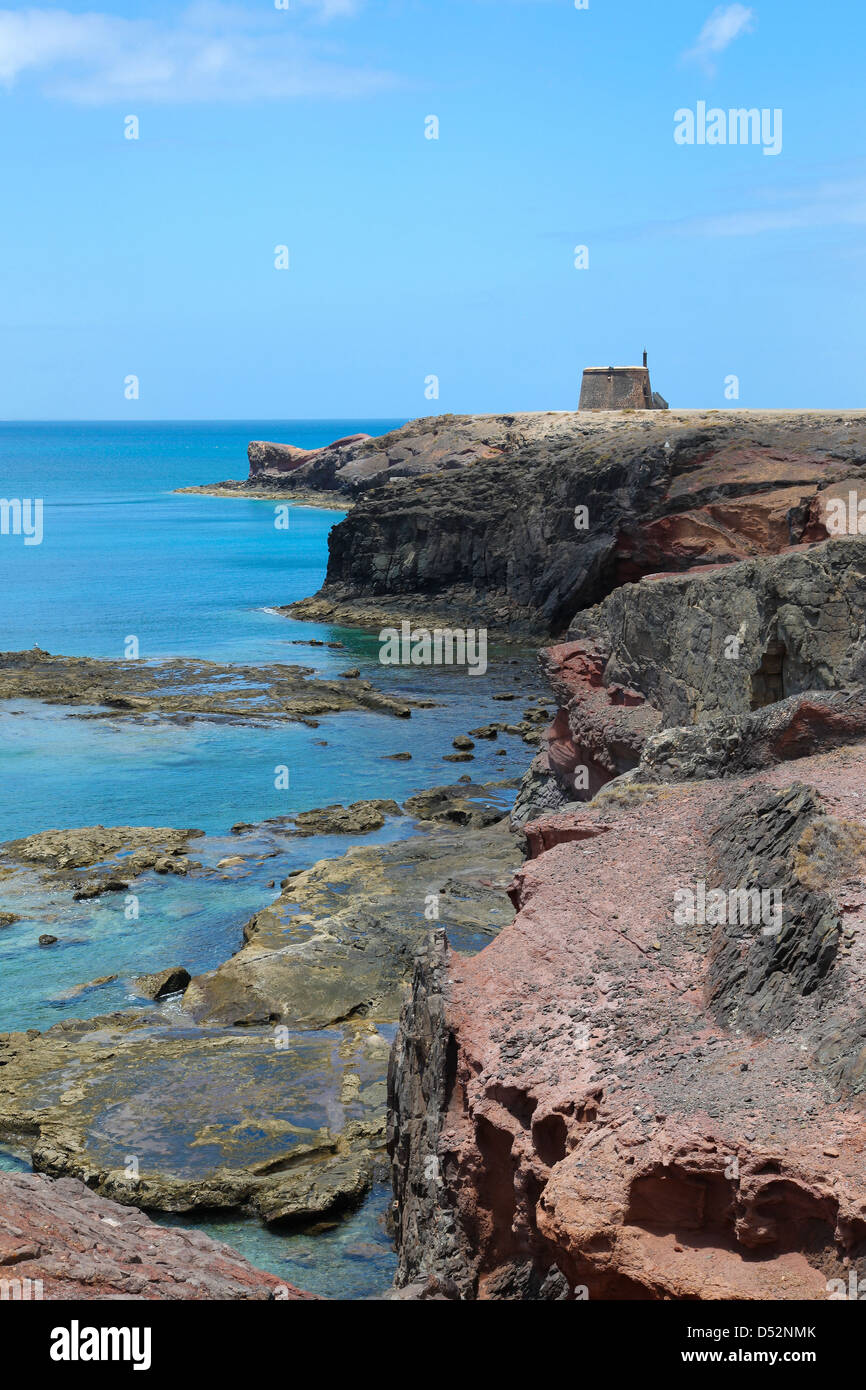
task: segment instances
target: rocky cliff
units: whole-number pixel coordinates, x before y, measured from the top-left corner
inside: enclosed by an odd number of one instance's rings
[[[848,697],[826,702],[826,692],[860,689],[866,672],[866,539],[853,537],[794,547],[783,554],[625,585],[574,618],[566,641],[542,652],[542,665],[560,708],[527,775],[515,809],[515,820],[522,824],[535,813],[590,798],[606,781],[637,768],[642,758],[656,770],[666,764],[693,775],[717,775],[770,761],[774,746],[780,756],[791,756],[791,745],[798,740],[803,751],[814,751],[828,740],[862,736],[863,713],[859,700]]]
[[[522,630],[535,636],[564,634],[575,615],[625,583],[659,571],[681,571],[781,552],[793,545],[827,537],[826,500],[866,486],[866,415],[798,412],[626,412],[461,418],[414,422],[402,431],[351,448],[376,449],[376,466],[356,507],[331,533],[327,578],[319,595],[291,607],[294,616],[340,620],[374,626],[403,614],[435,613],[450,621],[484,621],[495,634]],[[341,474],[330,455],[293,472],[320,486]]]
[[[409,617],[536,639],[557,710],[518,793],[511,821],[526,857],[508,892],[517,915],[477,957],[460,955],[440,928],[420,953],[388,1067],[388,1143],[393,1171],[400,1296],[444,1299],[825,1299],[837,1281],[866,1277],[866,828],[861,791],[866,764],[866,444],[866,414],[847,412],[621,412],[607,414],[437,418],[413,423],[380,439],[345,439],[309,455],[260,444],[250,454],[254,490],[290,480],[294,494],[354,499],[352,511],[331,533],[328,573],[321,593],[286,610],[298,616],[376,628]]]
[[[864,1160],[866,897],[862,795],[866,750],[862,744],[726,782],[603,788],[591,805],[557,818],[559,835],[535,834],[536,851],[513,883],[516,921],[472,961],[455,958],[440,935],[421,958],[392,1059],[390,1140],[399,1210],[400,1281],[419,1296],[508,1299],[826,1299],[830,1280],[866,1270],[866,1164]],[[743,903],[762,903],[761,892],[775,894],[767,914],[743,921]],[[705,917],[698,908],[715,889],[727,909]],[[691,893],[692,912],[675,907]]]
[[[827,450],[819,486],[786,513],[786,534],[759,532],[779,480],[757,471],[737,499],[738,541],[724,557],[670,539],[699,535],[698,512],[722,513],[707,496],[726,477],[719,450],[688,469],[693,506],[668,514],[659,556],[650,547],[660,519],[643,512],[621,524],[603,595],[584,587],[562,640],[541,653],[558,709],[518,796],[513,818],[528,855],[510,890],[517,916],[479,956],[459,959],[439,931],[421,956],[390,1062],[389,1143],[394,1173],[401,1288],[410,1297],[475,1299],[821,1299],[866,1272],[866,1011],[866,821],[861,800],[866,758],[866,542],[856,534],[827,540],[828,497],[856,494],[855,460]],[[663,508],[681,493],[677,474],[649,496]],[[628,570],[637,555],[661,560],[662,575]],[[816,444],[807,420],[798,468]]]

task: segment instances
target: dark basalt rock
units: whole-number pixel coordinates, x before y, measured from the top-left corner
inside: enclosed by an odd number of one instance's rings
[[[866,690],[860,685],[849,691],[815,691],[793,696],[745,715],[716,715],[692,725],[670,727],[650,736],[643,745],[640,763],[633,776],[636,781],[677,781],[729,776],[752,769],[757,769],[861,740],[866,734]]]
[[[543,651],[541,665],[561,706],[524,781],[512,815],[516,825],[576,800],[587,800],[614,778],[643,782],[726,776],[858,740],[866,729],[866,539],[847,537],[733,565],[628,584],[574,618],[569,641]]]
[[[679,571],[769,554],[828,535],[815,504],[821,490],[844,479],[862,479],[866,456],[866,416],[808,412],[738,413],[669,412],[655,416],[626,414],[478,417],[453,422],[472,437],[481,432],[492,441],[494,424],[503,432],[494,457],[480,458],[456,471],[442,471],[434,449],[426,446],[424,475],[401,480],[390,467],[330,535],[327,578],[319,595],[289,607],[294,616],[347,621],[367,626],[389,625],[401,615],[472,625],[477,620],[497,632],[563,633],[574,615],[622,584],[661,570]],[[405,427],[422,433],[430,421]]]
[[[445,996],[449,950],[444,930],[433,931],[418,956],[410,998],[403,1011],[399,1032],[389,1060],[387,1149],[391,1160],[394,1185],[397,1247],[400,1258],[397,1286],[420,1283],[416,1296],[423,1297],[429,1281],[434,1291],[465,1293],[471,1285],[466,1271],[472,1260],[467,1241],[444,1194],[445,1179],[440,1166],[438,1142],[456,1078],[456,1045],[448,1030]]]
[[[609,655],[604,670],[604,682],[632,686],[660,712],[666,725],[688,724],[716,713],[742,715],[795,694],[838,689],[862,682],[866,666],[866,538],[838,538],[787,553],[679,577],[669,576],[621,587],[599,605],[576,616],[568,635],[575,641],[593,641]]]
[[[795,1018],[799,996],[811,995],[828,974],[838,954],[842,932],[840,913],[829,894],[816,889],[805,869],[814,851],[815,830],[826,822],[823,808],[811,788],[796,784],[780,792],[755,791],[728,807],[709,837],[716,863],[715,882],[727,889],[772,889],[778,896],[780,922],[756,931],[754,924],[727,921],[712,942],[707,991],[711,1005],[728,1026],[769,1034],[782,1030]],[[840,855],[835,852],[820,868],[827,881],[838,875]],[[866,846],[866,833],[859,831],[862,846]],[[824,835],[828,847],[833,835]]]
[[[440,789],[422,804],[429,822],[441,817],[443,824],[427,824],[424,834],[382,846],[354,846],[339,859],[323,860],[286,878],[280,898],[252,918],[244,930],[244,947],[215,970],[194,978],[184,996],[184,1009],[197,1023],[250,1026],[277,1021],[295,1028],[328,1028],[349,1019],[391,1021],[397,1019],[416,952],[432,919],[448,925],[457,941],[493,934],[512,915],[505,890],[519,859],[519,851],[508,831],[503,808],[479,786],[476,799],[447,794],[455,789]],[[411,798],[406,813],[421,816],[422,798]]]
[[[159,972],[138,977],[134,979],[133,984],[136,990],[146,997],[156,1000],[160,1000],[167,996],[184,991],[189,983],[191,978],[189,973],[184,967],[174,967],[165,969]]]

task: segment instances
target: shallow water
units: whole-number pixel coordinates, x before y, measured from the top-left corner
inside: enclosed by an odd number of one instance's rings
[[[196,1228],[227,1244],[254,1264],[309,1292],[328,1298],[355,1299],[373,1298],[385,1293],[392,1284],[396,1263],[391,1239],[386,1227],[386,1218],[392,1199],[390,1185],[377,1181],[362,1207],[321,1230],[274,1231],[253,1220],[218,1219],[207,1222],[195,1221]],[[182,1226],[191,1224],[186,1217],[160,1216],[160,1224]]]
[[[141,875],[130,886],[138,916],[130,920],[125,892],[107,893],[97,899],[75,902],[68,887],[52,886],[31,869],[22,869],[0,883],[2,910],[18,913],[21,921],[0,930],[0,1031],[50,1027],[65,1018],[86,1018],[124,1008],[148,1008],[148,1001],[132,989],[132,978],[180,963],[193,975],[214,968],[241,947],[243,926],[250,917],[278,897],[280,879],[320,858],[342,855],[352,842],[349,836],[322,836],[294,839],[245,835],[190,840],[190,858],[213,870],[208,876]],[[383,843],[410,833],[413,822],[394,819],[364,842]],[[252,857],[237,868],[216,871],[219,859],[237,854],[275,855],[260,861]],[[40,949],[37,938],[45,932],[57,936],[57,944]],[[91,983],[113,975],[119,978],[100,984]]]
[[[343,514],[293,506],[287,532],[274,527],[274,503],[174,494],[172,488],[245,476],[247,441],[268,437],[310,447],[353,432],[382,433],[398,421],[256,422],[164,424],[0,424],[0,496],[44,498],[44,542],[26,548],[21,537],[0,536],[0,585],[6,597],[0,622],[0,649],[40,647],[55,653],[121,658],[128,638],[137,637],[142,658],[188,655],[223,661],[298,663],[329,679],[351,666],[388,693],[438,702],[404,720],[361,711],[325,716],[316,728],[290,723],[249,727],[218,719],[178,722],[122,718],[81,719],[78,711],[25,700],[0,702],[0,841],[55,827],[126,824],[188,826],[207,832],[190,846],[191,857],[213,868],[220,857],[242,851],[274,855],[230,872],[182,879],[146,874],[133,888],[140,901],[138,921],[127,921],[123,893],[81,903],[24,870],[0,881],[0,910],[18,912],[23,920],[0,930],[0,1030],[49,1027],[64,1017],[89,1017],[116,1009],[149,1007],[131,988],[132,976],[182,962],[193,974],[212,968],[239,947],[245,921],[279,894],[279,881],[291,870],[346,851],[351,837],[319,836],[292,840],[229,835],[231,825],[373,796],[402,800],[417,790],[470,773],[476,782],[522,775],[531,752],[518,736],[477,742],[473,763],[444,763],[454,735],[493,720],[521,719],[522,703],[493,701],[494,693],[528,694],[540,688],[531,663],[504,648],[485,678],[460,671],[381,667],[375,635],[285,619],[271,609],[316,591],[325,575],[328,532]],[[245,1220],[196,1223],[288,1280],[333,1297],[365,1297],[381,1292],[391,1278],[394,1257],[380,1220],[388,1198],[380,1186],[360,1211],[325,1233],[276,1234]],[[395,818],[363,843],[383,842],[412,832],[411,821]],[[289,767],[289,790],[275,789],[277,767]],[[45,930],[60,938],[49,950],[36,943]],[[343,642],[343,649],[304,645],[311,639]],[[412,750],[412,761],[390,761],[389,754]],[[117,980],[80,989],[110,974]]]

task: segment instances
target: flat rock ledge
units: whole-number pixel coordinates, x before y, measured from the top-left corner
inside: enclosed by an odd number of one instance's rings
[[[522,855],[506,821],[511,782],[476,784],[466,781],[438,787],[405,802],[379,801],[324,808],[267,824],[271,830],[361,833],[381,825],[387,815],[417,818],[421,832],[389,845],[360,846],[287,876],[279,899],[247,922],[240,951],[213,972],[193,978],[168,962],[164,971],[132,982],[141,994],[170,1004],[147,1011],[126,1011],[0,1036],[0,1135],[28,1150],[37,1172],[79,1178],[108,1198],[148,1210],[183,1213],[213,1209],[246,1212],[274,1225],[328,1220],[359,1203],[384,1165],[386,1071],[389,1045],[379,1026],[396,1023],[431,909],[464,948],[475,950],[513,916],[507,888]],[[87,827],[77,830],[44,832],[1,847],[0,865],[26,863],[58,877],[103,887],[136,869],[184,864],[189,830],[146,827]]]
[[[249,1027],[270,1022],[303,1029],[336,1027],[353,1019],[396,1023],[412,972],[415,953],[424,940],[432,913],[447,926],[457,947],[477,950],[511,918],[513,909],[505,891],[521,856],[501,807],[485,801],[482,788],[454,787],[435,789],[406,803],[407,812],[423,818],[424,832],[385,846],[353,846],[341,858],[324,860],[288,876],[278,899],[247,922],[242,949],[213,971],[193,978],[183,997],[183,1011],[199,1024]]]
[[[384,1136],[386,1042],[376,1030],[363,1025],[341,1032],[306,1034],[246,1029],[234,1033],[198,1031],[162,1021],[151,1013],[118,1013],[87,1020],[67,1020],[46,1031],[0,1035],[0,1137],[28,1149],[36,1172],[79,1178],[99,1193],[127,1206],[178,1213],[213,1210],[246,1212],[272,1224],[312,1221],[355,1205],[368,1190]]]
[[[153,661],[111,660],[57,656],[35,648],[27,652],[0,652],[0,699],[32,699],[80,709],[79,718],[159,718],[187,722],[194,719],[220,719],[256,724],[286,720],[299,721],[315,727],[320,716],[347,710],[369,710],[401,718],[411,717],[411,704],[382,694],[363,678],[326,680],[314,679],[311,668],[281,664],[256,666],[228,665],[188,658]]]

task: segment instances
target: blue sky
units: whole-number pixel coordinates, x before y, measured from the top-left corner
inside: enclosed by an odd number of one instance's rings
[[[858,407],[865,393],[866,171],[862,71],[866,14],[847,0],[758,0],[752,5],[673,0],[593,0],[579,11],[572,0],[304,0],[182,4],[163,0],[38,0],[22,6],[0,3],[0,169],[4,198],[0,268],[0,418],[171,418],[408,417],[433,413],[575,408],[583,365],[636,361],[647,346],[656,388],[680,406]],[[677,145],[674,112],[707,107],[782,110],[783,144],[778,156],[753,145]],[[589,247],[589,269],[574,269],[575,246]],[[139,139],[123,137],[128,115],[139,117]],[[139,377],[139,399],[125,399],[124,380]],[[279,245],[289,247],[289,270],[273,265]],[[424,138],[429,115],[439,119],[439,140]],[[439,377],[439,399],[425,398],[425,380]],[[729,376],[739,378],[739,399],[724,396]]]

